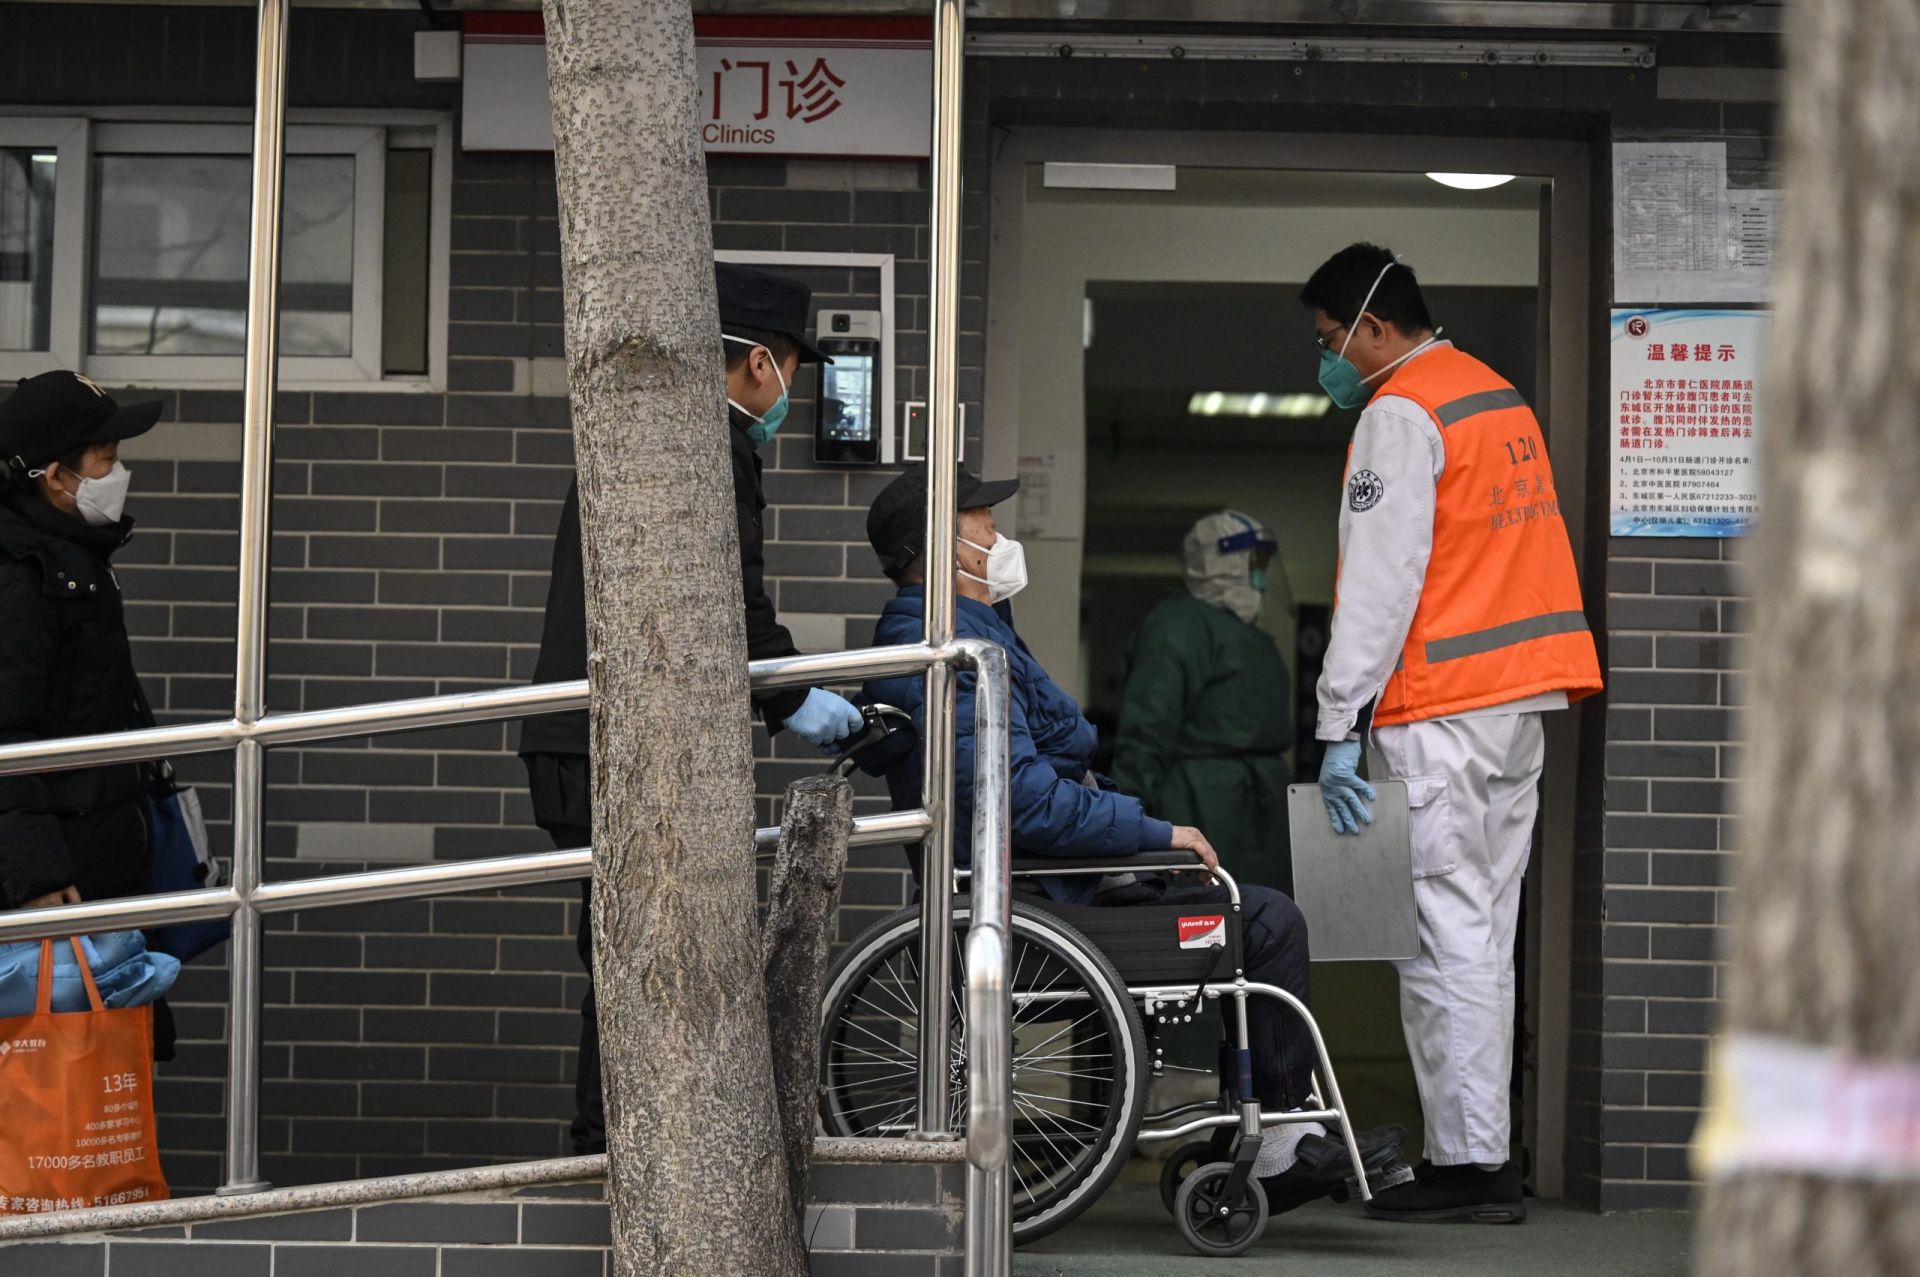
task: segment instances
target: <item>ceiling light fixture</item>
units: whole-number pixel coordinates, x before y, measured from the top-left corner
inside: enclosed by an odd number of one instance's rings
[[[1266,392],[1240,393],[1215,391],[1195,393],[1190,397],[1188,415],[1206,417],[1272,418],[1308,419],[1322,417],[1333,408],[1332,402],[1325,395],[1308,393],[1271,394]]]
[[[1490,174],[1455,172],[1429,172],[1425,175],[1437,183],[1456,189],[1474,191],[1496,188],[1514,180],[1514,174]]]

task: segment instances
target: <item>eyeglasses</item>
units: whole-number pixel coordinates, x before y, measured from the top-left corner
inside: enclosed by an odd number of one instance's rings
[[[1324,332],[1316,332],[1315,341],[1318,347],[1323,351],[1331,349],[1330,343],[1333,336],[1350,326],[1342,323]]]

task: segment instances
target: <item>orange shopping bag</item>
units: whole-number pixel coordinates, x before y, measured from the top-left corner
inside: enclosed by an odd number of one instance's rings
[[[152,1006],[106,1010],[77,936],[70,939],[91,1003],[87,1012],[52,1013],[53,940],[42,941],[36,1009],[32,1015],[0,1019],[0,1185],[0,1216],[165,1199],[170,1196],[159,1162],[152,1101]]]

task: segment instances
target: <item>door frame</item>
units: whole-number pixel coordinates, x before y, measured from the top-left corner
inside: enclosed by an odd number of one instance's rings
[[[1589,505],[1593,200],[1590,144],[1575,140],[1310,133],[1214,133],[1012,126],[997,130],[988,195],[984,474],[1014,474],[1019,451],[1020,299],[1027,166],[1045,161],[1418,174],[1430,171],[1499,172],[1548,179],[1540,287],[1547,319],[1538,395],[1567,530],[1584,581],[1588,543]],[[1535,1188],[1543,1198],[1564,1196],[1571,1036],[1573,902],[1579,713],[1547,715],[1546,762],[1536,834],[1537,853],[1527,884],[1530,919],[1524,995],[1534,1047],[1520,1117],[1525,1143],[1532,1151]]]

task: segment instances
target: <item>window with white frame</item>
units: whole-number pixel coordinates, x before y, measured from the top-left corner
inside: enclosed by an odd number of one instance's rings
[[[107,382],[175,385],[238,383],[245,341],[251,181],[250,128],[242,123],[177,123],[0,118],[0,375],[17,376],[68,366]],[[279,346],[284,384],[443,383],[449,129],[443,124],[325,123],[288,126],[283,181]]]

